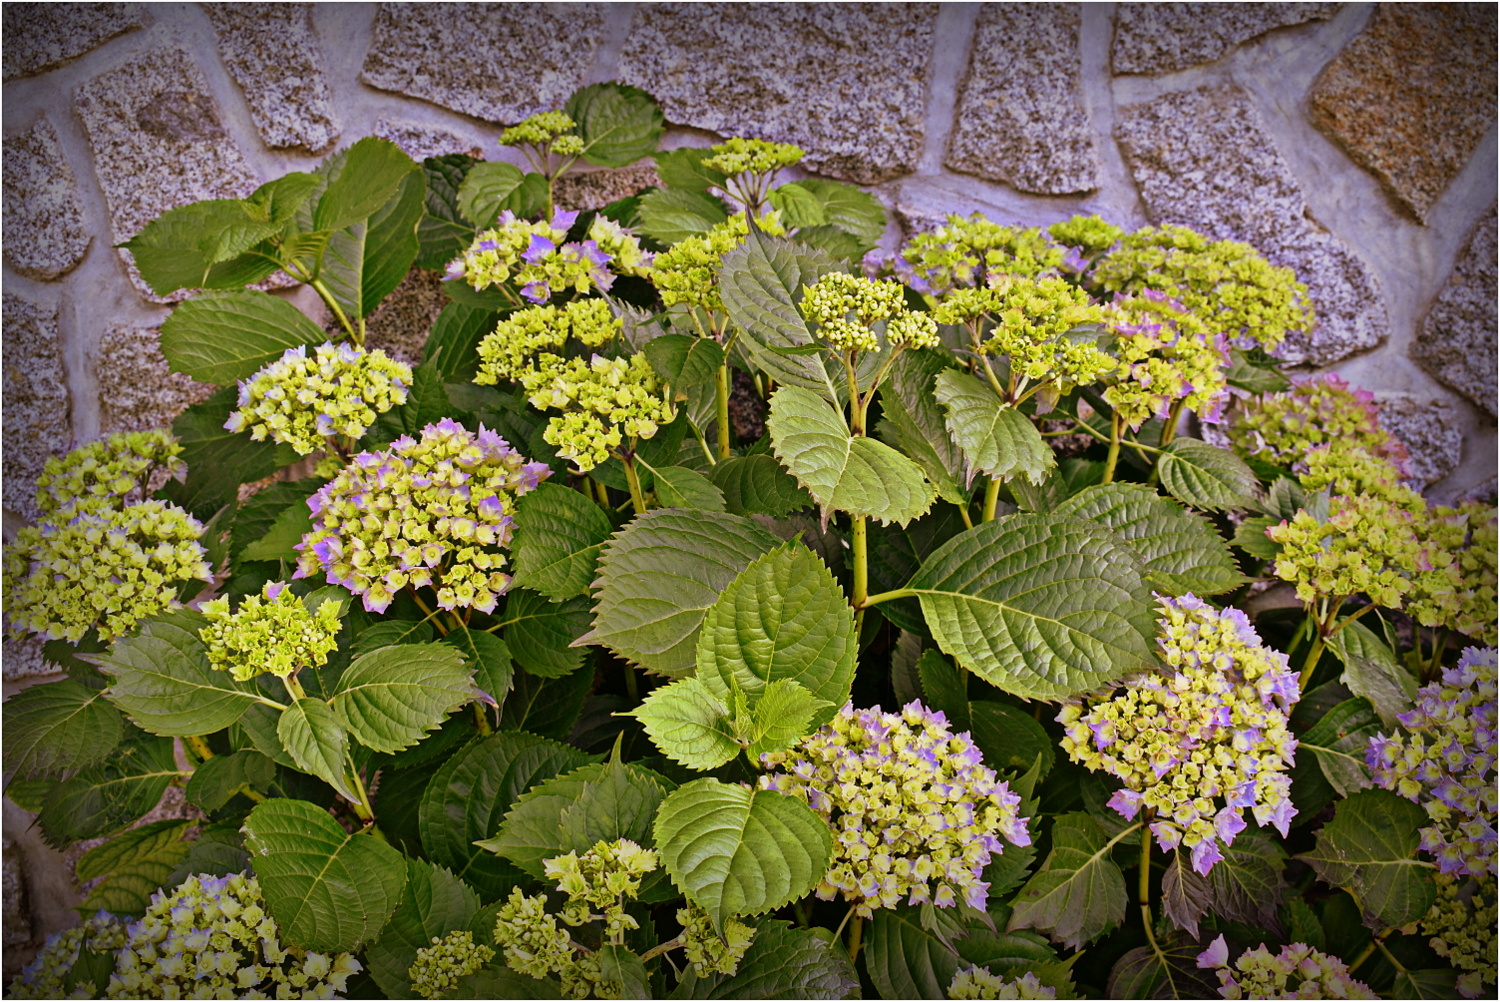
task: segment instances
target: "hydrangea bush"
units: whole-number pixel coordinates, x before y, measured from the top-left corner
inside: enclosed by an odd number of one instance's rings
[[[157,432],[112,436],[50,461],[36,486],[38,517],[4,551],[5,628],[35,638],[65,678],[28,687],[4,703],[6,791],[58,849],[82,842],[83,921],[48,941],[9,990],[16,997],[698,998],[1485,997],[1496,985],[1496,511],[1481,501],[1432,505],[1404,481],[1406,455],[1367,394],[1331,376],[1287,375],[1274,353],[1316,322],[1304,286],[1249,246],[1170,226],[1130,230],[1093,216],[1028,229],[974,214],[893,240],[881,202],[854,186],[802,174],[797,147],[747,137],[660,152],[661,110],[642,90],[600,83],[500,134],[519,165],[452,154],[415,163],[389,142],[369,138],[247,196],[171,209],[126,245],[158,294],[189,290],[160,331],[173,370],[222,389]],[[414,265],[442,275],[448,300],[413,367],[367,343],[367,319]],[[574,168],[617,169],[651,157],[661,183],[594,211],[557,205],[556,181]],[[312,289],[336,324],[334,336],[260,284],[277,272]],[[142,822],[173,785],[195,809],[191,817]]]

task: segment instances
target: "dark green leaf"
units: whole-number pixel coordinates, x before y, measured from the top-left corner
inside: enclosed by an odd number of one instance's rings
[[[476,685],[480,691],[492,698],[497,706],[503,703],[512,686],[514,669],[510,652],[504,641],[487,632],[458,627],[442,639],[463,653],[466,663],[474,668]]]
[[[720,199],[703,191],[664,189],[657,189],[641,197],[638,209],[641,233],[665,245],[671,245],[691,236],[706,233],[716,225],[725,222],[729,216],[728,210]]]
[[[485,1000],[504,999],[533,1000],[562,999],[561,984],[554,978],[536,979],[504,967],[491,965],[461,979],[453,990],[452,998]]]
[[[473,684],[474,666],[464,664],[461,652],[446,644],[404,644],[376,650],[355,659],[341,677],[340,690],[333,700],[333,710],[350,735],[372,750],[390,753],[410,746],[441,724],[448,714],[476,696]]]
[[[829,377],[820,356],[784,354],[786,349],[800,349],[812,344],[814,339],[799,309],[803,289],[838,267],[831,256],[813,251],[785,239],[768,237],[753,226],[745,242],[725,255],[720,272],[720,293],[730,318],[747,336],[740,341],[756,366],[783,384],[814,389],[831,401],[839,397],[833,380]]]
[[[446,869],[418,860],[407,859],[407,882],[401,901],[376,940],[366,948],[364,955],[370,974],[389,998],[412,997],[413,989],[408,974],[419,950],[430,947],[432,940],[454,931],[465,930],[479,908],[478,895]]]
[[[7,774],[24,777],[62,774],[91,766],[105,759],[125,736],[125,721],[101,691],[70,679],[30,687],[5,700],[3,713],[5,741],[3,747],[4,770]]]
[[[616,168],[625,166],[656,152],[664,126],[662,112],[655,99],[641,89],[613,82],[591,84],[574,92],[563,107],[565,111],[577,124],[577,131],[587,145],[582,159],[598,166]]]
[[[1387,728],[1395,728],[1399,724],[1398,715],[1410,710],[1417,693],[1416,682],[1387,644],[1361,622],[1349,621],[1330,640],[1327,647],[1344,663],[1344,671],[1340,678],[1354,694],[1367,698]]]
[[[728,176],[720,171],[704,166],[703,161],[714,155],[710,148],[683,147],[675,150],[658,152],[653,155],[658,176],[667,188],[686,191],[705,192],[710,188],[723,189]]]
[[[1186,437],[1174,439],[1157,461],[1157,471],[1163,488],[1174,497],[1188,505],[1209,510],[1232,509],[1258,509],[1261,505],[1259,484],[1255,475],[1235,453]]]
[[[1438,969],[1410,970],[1398,971],[1389,994],[1394,998],[1413,999],[1453,999],[1463,993],[1456,993],[1457,972],[1451,968]]]
[[[971,482],[975,471],[1006,481],[1023,476],[1033,484],[1040,484],[1056,463],[1055,455],[1027,416],[1001,400],[992,389],[977,377],[956,369],[944,369],[935,376],[935,398],[947,408],[946,428],[967,461],[967,476]]]
[[[217,755],[205,761],[196,768],[185,790],[187,800],[210,812],[218,810],[237,794],[247,789],[265,794],[275,778],[275,762],[255,750],[245,749],[226,755]]]
[[[587,632],[589,621],[588,600],[580,596],[561,602],[551,602],[534,592],[517,587],[511,591],[505,610],[505,639],[515,661],[531,675],[546,678],[555,678],[571,674],[579,669],[588,653],[584,646],[572,646]]]
[[[577,491],[552,483],[543,483],[536,490],[518,498],[515,531],[512,543],[516,569],[514,584],[541,593],[556,602],[586,593],[595,576],[598,556],[613,529],[609,518],[599,506]]]
[[[294,482],[277,481],[249,498],[236,510],[230,532],[230,549],[236,556],[236,562],[244,560],[241,551],[262,539],[288,508],[298,504],[307,510],[306,500],[327,482],[320,478],[307,478]]]
[[[48,843],[57,848],[64,848],[75,842],[107,835],[137,820],[157,805],[170,782],[179,775],[173,756],[172,740],[143,736],[119,746],[105,762],[85,770],[55,787],[38,814],[38,822]]]
[[[809,178],[796,182],[797,186],[811,193],[821,201],[827,222],[857,239],[860,255],[873,248],[884,233],[886,222],[885,209],[875,197],[862,189],[853,185],[826,179]]]
[[[1377,930],[1402,926],[1423,916],[1435,900],[1436,891],[1432,878],[1433,864],[1415,858],[1420,840],[1419,829],[1429,821],[1423,808],[1391,792],[1374,789],[1353,793],[1337,805],[1334,818],[1320,829],[1315,850],[1296,857],[1309,863],[1322,881],[1357,895],[1367,927]]]
[[[170,483],[165,493],[169,499],[196,515],[209,515],[237,499],[239,485],[263,479],[297,460],[299,455],[288,445],[253,441],[248,431],[232,434],[223,428],[231,412],[236,409],[237,391],[229,386],[200,403],[190,405],[173,422],[172,431],[182,447],[181,459],[188,465],[189,473],[184,484]]]
[[[905,586],[932,553],[966,528],[960,509],[950,505],[941,505],[903,530],[896,526],[871,526],[869,533],[869,592],[876,594]],[[884,601],[876,606],[881,615],[899,628],[924,637],[930,635],[917,597]]]
[[[844,950],[829,938],[826,930],[796,928],[781,920],[768,920],[757,924],[755,939],[741,961],[735,975],[686,976],[669,998],[676,999],[846,999],[859,997],[859,979]]]
[[[963,454],[947,431],[946,412],[932,391],[937,375],[948,368],[950,359],[935,351],[904,351],[894,362],[888,390],[880,396],[883,418],[877,429],[881,438],[916,462],[944,500],[961,507],[968,504],[968,494],[960,481],[965,464]]]
[[[953,942],[963,938],[967,931],[943,911],[936,911],[937,928],[927,928],[917,907],[903,905],[895,908],[877,910],[868,932],[869,937],[864,955],[866,970],[882,999],[948,999],[948,989],[959,966],[959,957]]]
[[[654,489],[658,500],[664,507],[687,508],[705,511],[725,511],[724,494],[710,479],[695,471],[677,466],[668,466],[650,469],[655,483]]]
[[[348,781],[345,760],[349,747],[348,734],[333,710],[323,701],[309,698],[296,700],[282,712],[278,726],[278,738],[298,768],[325,781],[350,802],[367,807]]]
[[[406,277],[418,252],[417,226],[422,217],[425,179],[419,170],[406,175],[395,198],[383,204],[369,218],[333,233],[323,258],[322,280],[350,320],[369,316],[384,298]]]
[[[419,253],[416,263],[425,269],[442,270],[448,262],[459,256],[474,238],[475,229],[461,213],[459,206],[459,187],[476,161],[466,154],[449,154],[425,159],[422,168],[426,181],[425,211],[417,230]]]
[[[1054,764],[1055,756],[1052,738],[1030,713],[1016,706],[992,701],[976,700],[968,705],[971,736],[983,753],[986,764],[997,770],[1011,770],[1022,773],[1031,768],[1040,756],[1039,779],[1049,773]]]
[[[411,174],[418,171],[417,165],[394,142],[376,137],[366,137],[358,141],[342,153],[341,162],[318,202],[313,216],[313,229],[339,231],[373,216],[395,198],[398,191]]]
[[[561,739],[569,734],[582,709],[583,703],[594,683],[594,671],[585,669],[557,678],[541,678],[525,671],[517,672],[514,677],[514,689],[502,707],[501,725],[504,730],[526,730],[540,735]]]
[[[1317,723],[1298,739],[1298,753],[1314,756],[1326,780],[1340,796],[1346,796],[1371,785],[1365,762],[1365,753],[1369,739],[1380,726],[1369,702],[1361,697],[1341,702],[1326,712]]]
[[[1286,854],[1278,843],[1259,831],[1253,829],[1240,832],[1232,845],[1223,847],[1224,859],[1215,863],[1207,876],[1199,875],[1189,864],[1189,852],[1178,848],[1163,877],[1162,896],[1167,917],[1191,936],[1197,939],[1199,918],[1208,915],[1262,929],[1276,929],[1279,909],[1287,886],[1284,874]]]
[[[473,165],[458,188],[458,207],[464,218],[480,229],[493,227],[501,213],[507,206],[507,201],[524,183],[524,173],[512,164],[496,161],[483,161]]]
[[[385,619],[359,632],[351,651],[356,657],[365,655],[385,647],[400,644],[425,644],[433,639],[434,631],[430,622],[399,619]]]
[[[1071,813],[1057,818],[1051,830],[1053,846],[1041,870],[1027,882],[1016,899],[1008,929],[1036,928],[1049,934],[1053,940],[1077,950],[1123,921],[1127,899],[1123,875],[1108,853],[1112,843],[1097,822],[1087,814]]]
[[[241,560],[276,560],[294,563],[300,555],[294,548],[300,544],[304,535],[311,531],[311,510],[304,501],[293,503],[285,507],[275,519],[261,538],[245,546],[239,554]]]
[[[1255,394],[1279,392],[1288,388],[1290,384],[1286,377],[1279,372],[1274,359],[1252,359],[1244,350],[1230,349],[1230,363],[1225,372],[1225,378],[1231,386]]]
[[[1267,529],[1280,523],[1282,519],[1275,516],[1253,516],[1247,518],[1237,526],[1232,540],[1233,544],[1252,556],[1262,560],[1273,560],[1280,556],[1281,545],[1269,539],[1266,535]]]
[[[106,878],[93,888],[78,907],[87,914],[103,909],[117,916],[139,916],[144,914],[152,896],[165,885],[177,864],[186,856],[189,846],[181,838],[190,822],[184,818],[155,822],[126,832],[109,841],[86,852],[78,861],[75,873],[80,882]]]
[[[813,499],[774,457],[762,453],[720,461],[711,469],[710,478],[723,492],[727,509],[735,515],[765,514],[780,518],[813,505]]]
[[[450,302],[442,310],[430,333],[424,349],[424,358],[432,360],[443,383],[468,382],[477,373],[478,361],[477,348],[486,335],[493,331],[503,314],[497,311],[477,307],[457,302]]]
[[[921,654],[916,664],[923,704],[930,709],[939,710],[946,715],[953,730],[958,731],[970,730],[970,707],[965,674],[955,667],[952,661],[936,650],[928,649]]]
[[[294,347],[323,344],[330,336],[287,300],[257,290],[207,291],[177,306],[161,325],[161,350],[172,369],[196,380],[225,386],[247,378]]]
[[[153,220],[121,247],[128,249],[142,277],[159,296],[184,288],[217,288],[234,287],[262,280],[278,268],[273,258],[247,262],[242,254],[278,232],[282,224],[256,216],[247,201],[231,199],[209,199],[172,209]]]
[[[1197,957],[1203,951],[1200,945],[1175,933],[1162,941],[1160,953],[1148,946],[1138,947],[1128,951],[1117,960],[1109,975],[1107,998],[1132,998],[1203,999],[1217,997],[1219,985],[1210,972],[1197,966]]]

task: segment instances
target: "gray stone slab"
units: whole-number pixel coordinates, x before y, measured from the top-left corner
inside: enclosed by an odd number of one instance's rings
[[[1375,176],[1403,207],[1425,222],[1430,209],[1468,161],[1496,119],[1497,11],[1493,4],[1379,4],[1369,27],[1323,70],[1308,96],[1312,123],[1340,144],[1354,161]]]
[[[1340,8],[1339,3],[1122,3],[1117,5],[1111,59],[1115,74],[1161,74],[1216,60],[1228,51],[1275,28],[1329,18]]]
[[[382,3],[374,26],[374,38],[360,77],[368,85],[426,100],[440,106],[492,122],[513,123],[538,112],[560,108],[569,95],[582,84],[602,39],[606,4],[412,4]]]
[[[483,150],[473,142],[449,131],[416,123],[379,119],[372,130],[373,135],[392,141],[413,159],[419,162],[429,157],[460,153],[479,158],[483,156]]]
[[[1121,109],[1116,135],[1149,214],[1155,222],[1188,226],[1214,239],[1236,239],[1257,247],[1272,263],[1292,268],[1308,287],[1319,318],[1310,336],[1288,338],[1278,353],[1285,361],[1323,366],[1381,344],[1388,334],[1388,320],[1380,287],[1371,269],[1346,245],[1308,218],[1305,195],[1245,92],[1231,86],[1211,86],[1172,94]]]
[[[43,657],[43,642],[40,638],[29,636],[19,640],[5,639],[0,645],[0,660],[3,664],[3,678],[8,681],[59,675],[61,668]]]
[[[1381,425],[1405,445],[1409,454],[1406,482],[1415,489],[1422,490],[1456,470],[1462,460],[1463,442],[1463,422],[1459,407],[1450,400],[1391,394],[1376,396]]]
[[[1495,306],[1497,295],[1497,219],[1493,210],[1477,228],[1466,249],[1426,317],[1409,354],[1434,377],[1464,395],[1494,418],[1496,414],[1497,380],[1497,328]]]
[[[4,252],[5,262],[22,275],[41,280],[53,280],[70,271],[81,262],[91,242],[85,224],[75,176],[63,153],[53,126],[44,118],[26,131],[4,138],[3,206]]]
[[[202,5],[215,29],[223,62],[247,98],[252,118],[266,145],[276,148],[302,147],[315,153],[327,147],[340,135],[321,55],[310,27],[310,4],[252,3],[231,4],[211,3]]]
[[[874,183],[914,171],[924,146],[924,109],[937,13],[937,4],[662,4],[640,5],[619,57],[619,79],[649,91],[661,101],[667,120],[716,132],[793,143],[807,150],[806,166],[826,174],[861,183]]]
[[[976,27],[968,70],[960,91],[945,163],[951,169],[1006,183],[1022,191],[1041,194],[1061,194],[1091,191],[1099,185],[1100,160],[1081,90],[1078,38],[1080,19],[1078,5],[1061,3],[991,3],[983,5]]]
[[[648,161],[615,170],[593,171],[565,175],[556,182],[554,190],[556,203],[561,208],[574,210],[599,209],[613,202],[634,194],[647,187],[661,184],[654,165]]]
[[[11,952],[16,947],[26,943],[32,938],[32,925],[26,899],[24,876],[25,864],[20,848],[7,837],[0,848],[0,894],[3,898],[3,941],[6,953]]]
[[[142,3],[5,3],[0,18],[0,30],[5,38],[0,64],[4,80],[32,75],[64,65],[118,35],[146,24]]]
[[[139,431],[168,426],[184,408],[211,395],[215,388],[171,371],[159,348],[158,329],[112,324],[106,328],[92,351],[99,395],[100,432]]]
[[[4,364],[0,377],[5,418],[0,430],[0,445],[3,449],[3,507],[29,518],[36,515],[34,500],[35,481],[48,457],[68,451],[72,438],[68,396],[58,339],[57,310],[8,293],[2,299]]]

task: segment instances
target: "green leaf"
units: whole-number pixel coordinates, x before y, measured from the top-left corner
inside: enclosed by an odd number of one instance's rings
[[[966,674],[954,666],[952,661],[935,650],[929,649],[922,652],[915,665],[920,687],[921,699],[928,708],[941,711],[947,716],[953,729],[957,731],[970,730],[971,723]]]
[[[458,188],[458,207],[464,218],[480,229],[493,227],[513,194],[523,185],[525,174],[513,164],[496,161],[482,161],[473,165]]]
[[[1023,476],[1033,484],[1041,484],[1049,470],[1056,466],[1055,455],[1027,416],[1002,401],[989,386],[973,375],[950,368],[937,373],[934,396],[947,410],[946,427],[967,461],[967,478],[970,483],[976,471],[1004,481]]]
[[[986,764],[997,770],[1013,770],[1022,774],[1032,767],[1040,755],[1039,779],[1050,772],[1055,762],[1054,741],[1039,722],[1028,712],[1016,706],[987,700],[975,700],[968,704],[971,736],[983,753]]]
[[[107,758],[125,735],[124,720],[102,691],[87,687],[72,679],[31,686],[6,700],[3,709],[3,753],[4,771],[13,776],[30,777],[62,774],[91,766]]]
[[[239,821],[202,825],[195,840],[187,845],[187,852],[161,887],[176,887],[193,874],[206,874],[218,876],[244,872],[250,869],[248,856],[243,848],[243,835],[239,829]]]
[[[653,153],[658,177],[667,188],[686,191],[705,192],[710,188],[723,189],[728,176],[720,171],[704,166],[703,161],[715,155],[710,148],[685,147],[673,150]]]
[[[360,632],[354,642],[352,651],[355,657],[371,653],[382,648],[399,644],[420,644],[432,641],[434,630],[429,622],[400,619],[387,619],[376,623]]]
[[[184,288],[217,288],[234,287],[259,281],[278,269],[274,259],[246,261],[241,255],[278,232],[282,224],[255,217],[247,201],[232,199],[208,199],[172,209],[153,220],[121,246],[129,250],[142,277],[159,296]]]
[[[379,304],[408,274],[419,248],[416,230],[424,212],[425,178],[419,170],[405,175],[396,198],[384,203],[369,218],[333,233],[323,257],[321,279],[350,320],[369,316]]]
[[[476,161],[466,154],[448,154],[443,156],[426,158],[421,165],[426,182],[425,211],[417,230],[419,249],[417,265],[430,270],[442,270],[448,262],[460,255],[473,239],[476,230],[461,213],[459,206],[459,188]]]
[[[445,868],[415,859],[406,859],[407,882],[401,901],[376,940],[366,948],[364,955],[370,974],[389,998],[412,997],[413,991],[408,972],[420,950],[430,946],[433,938],[446,936],[450,932],[467,929],[479,906],[479,898],[472,890]]]
[[[703,771],[714,769],[734,759],[741,749],[728,716],[730,711],[727,703],[699,678],[689,676],[652,690],[632,713],[643,725],[652,742],[670,759],[692,769]]]
[[[1100,824],[1087,814],[1071,813],[1058,817],[1051,828],[1053,847],[1041,869],[1028,881],[1017,896],[1008,929],[1036,928],[1049,934],[1053,940],[1077,950],[1123,921],[1127,899],[1123,875],[1108,853],[1112,845]]]
[[[428,337],[424,350],[424,359],[432,359],[442,383],[470,381],[477,372],[478,362],[477,347],[484,337],[495,329],[503,313],[456,302],[449,302],[439,315]]]
[[[877,427],[879,437],[916,462],[942,498],[952,504],[964,507],[968,502],[968,492],[960,482],[960,472],[965,466],[964,455],[948,433],[946,411],[933,395],[933,386],[938,374],[949,369],[949,359],[935,351],[903,351],[893,365],[890,388],[880,396],[883,418]]]
[[[246,749],[225,755],[216,755],[205,761],[194,770],[185,790],[187,800],[210,812],[220,810],[237,794],[247,789],[265,793],[276,777],[275,762],[257,751]]]
[[[446,866],[488,898],[502,897],[519,876],[516,870],[475,843],[492,835],[500,828],[501,820],[524,791],[561,773],[590,761],[585,753],[548,739],[525,733],[500,732],[470,743],[437,771],[424,793],[419,812],[419,824],[424,850],[433,862]]]
[[[754,559],[779,544],[777,538],[748,519],[724,513],[661,508],[638,517],[605,545],[599,568],[593,630],[578,642],[603,644],[621,656],[655,672],[677,678],[693,667],[698,634],[706,612],[735,577]]]
[[[664,507],[681,508],[721,512],[725,510],[723,491],[704,475],[683,467],[669,466],[650,469],[654,479],[657,499]]]
[[[642,234],[665,245],[672,245],[688,237],[706,233],[729,218],[728,209],[720,199],[704,191],[672,189],[657,189],[642,196],[638,208],[640,222],[639,229]]]
[[[318,202],[313,217],[314,229],[334,231],[342,230],[375,214],[392,200],[409,175],[419,169],[412,159],[393,142],[375,137],[365,137],[343,152],[341,163]]]
[[[128,831],[105,843],[89,850],[77,862],[75,874],[80,883],[105,877],[77,907],[85,915],[102,909],[116,916],[139,916],[144,914],[153,895],[165,885],[178,863],[186,856],[189,845],[181,839],[190,822],[185,819],[170,819],[156,822]]]
[[[876,594],[906,586],[930,555],[966,528],[960,511],[952,505],[942,505],[903,530],[895,526],[873,527],[869,534],[869,592]],[[919,600],[914,596],[879,603],[876,607],[882,616],[901,629],[926,637],[930,635]]]
[[[455,647],[463,654],[465,662],[475,668],[475,684],[480,691],[494,700],[496,705],[502,705],[512,686],[514,670],[510,652],[504,641],[485,631],[458,626],[442,640]]]
[[[733,457],[715,464],[710,472],[710,478],[723,492],[727,509],[735,515],[765,514],[778,518],[813,505],[813,499],[772,455],[759,453],[742,457]]]
[[[828,221],[822,201],[814,194],[795,182],[790,182],[769,190],[767,197],[770,205],[780,213],[782,224],[789,228],[815,227],[825,225]]]
[[[400,853],[371,834],[349,834],[324,810],[309,802],[276,798],[257,805],[245,820],[246,845],[262,888],[267,909],[289,943],[322,953],[353,951],[373,940],[399,903],[407,880],[406,865]]]
[[[550,602],[536,593],[517,588],[511,591],[505,611],[507,625],[505,638],[515,660],[530,674],[547,679],[568,675],[578,670],[588,653],[578,641],[588,629],[588,603],[586,597],[574,597],[562,602]]]
[[[1345,797],[1370,786],[1369,774],[1365,764],[1365,751],[1379,724],[1370,703],[1361,697],[1342,702],[1328,710],[1312,728],[1298,738],[1298,752],[1314,756],[1325,778],[1338,794]]]
[[[725,361],[724,349],[713,339],[676,334],[659,335],[646,342],[643,351],[655,372],[670,385],[674,400],[684,402],[691,420],[701,429],[714,420],[715,387],[718,371]]]
[[[1267,529],[1280,523],[1282,519],[1275,516],[1252,516],[1247,518],[1237,526],[1232,540],[1233,544],[1252,556],[1262,560],[1273,560],[1279,557],[1281,550],[1281,545],[1269,539],[1265,534]]]
[[[1319,878],[1331,886],[1348,889],[1360,904],[1365,925],[1373,929],[1400,927],[1425,915],[1436,897],[1432,864],[1415,858],[1420,840],[1418,829],[1429,822],[1425,811],[1418,805],[1386,790],[1365,790],[1351,794],[1336,806],[1334,818],[1320,829],[1314,850],[1296,857],[1309,863]]]
[[[686,974],[669,998],[678,999],[846,999],[859,997],[859,979],[844,950],[826,937],[826,930],[797,928],[782,920],[768,920],[757,924],[755,938],[733,976],[718,975],[696,976],[695,969]]]
[[[168,785],[180,775],[173,757],[172,742],[164,738],[141,736],[119,746],[103,763],[86,769],[53,788],[38,814],[38,822],[48,843],[60,850],[75,842],[108,835],[135,821],[157,806]]]
[[[376,650],[355,659],[341,677],[340,690],[332,700],[332,709],[351,736],[374,751],[393,753],[416,743],[428,732],[438,727],[451,711],[475,698],[473,666],[465,666],[461,652],[448,644],[405,644]]]
[[[651,999],[646,972],[641,957],[623,946],[605,944],[601,946],[598,954],[603,980],[620,985],[618,998],[639,999]]]
[[[874,247],[884,233],[886,225],[886,210],[873,195],[854,185],[826,179],[808,178],[796,182],[797,186],[811,193],[822,202],[827,222],[857,239],[861,255]]]
[[[565,112],[577,123],[577,131],[587,145],[582,158],[593,165],[615,168],[623,167],[654,153],[658,146],[664,126],[662,112],[655,99],[642,89],[614,82],[603,82],[580,88],[570,96],[564,107]]]
[[[329,335],[287,300],[254,289],[202,293],[177,306],[160,327],[161,350],[173,370],[202,382],[224,385],[247,379],[266,365],[282,357],[287,350],[304,345],[319,345],[329,340]]]
[[[815,718],[830,719],[838,705],[817,697],[799,682],[789,679],[776,679],[767,684],[761,696],[753,703],[752,716],[755,738],[745,752],[752,763],[759,763],[763,754],[784,751],[815,729]]]
[[[720,271],[720,294],[730,318],[747,336],[739,342],[757,367],[782,383],[816,390],[832,401],[839,396],[820,356],[785,352],[814,344],[812,334],[798,307],[805,287],[813,285],[825,274],[839,269],[830,255],[812,250],[785,239],[766,236],[757,227],[751,227],[746,241],[725,255]]]
[[[303,536],[311,531],[311,510],[304,501],[291,503],[281,511],[262,537],[244,548],[238,556],[243,560],[275,560],[295,562],[300,554],[293,548],[301,543]]]
[[[460,978],[450,997],[456,999],[494,1000],[499,999],[545,1000],[562,998],[560,982],[553,978],[535,979],[505,967],[491,965],[483,968],[473,974]]]
[[[1387,728],[1396,728],[1399,724],[1398,715],[1411,709],[1417,692],[1416,682],[1387,645],[1361,622],[1350,621],[1331,637],[1327,647],[1345,664],[1341,680],[1355,694],[1368,700]]]
[[[1269,929],[1277,927],[1277,917],[1287,886],[1284,871],[1287,856],[1280,844],[1259,831],[1252,829],[1240,833],[1233,844],[1223,847],[1224,858],[1214,865],[1207,876],[1199,875],[1189,864],[1190,853],[1178,848],[1163,877],[1162,895],[1166,916],[1191,936],[1199,938],[1198,921],[1206,914],[1256,928]]]
[[[1094,521],[1108,528],[1131,546],[1145,562],[1146,581],[1163,594],[1179,596],[1190,592],[1199,595],[1218,595],[1240,585],[1245,579],[1239,571],[1226,544],[1210,523],[1144,486],[1132,484],[1104,484],[1086,488],[1053,508],[1053,514]]]
[[[223,428],[231,412],[236,409],[237,391],[228,386],[204,401],[188,406],[173,422],[172,433],[182,447],[181,458],[190,470],[184,484],[168,484],[165,495],[195,515],[210,515],[224,505],[237,501],[239,485],[263,479],[298,460],[298,454],[288,445],[253,441],[248,431],[232,434]]]
[[[707,778],[688,783],[669,795],[656,815],[655,840],[665,868],[676,886],[707,912],[719,930],[730,917],[761,914],[800,897],[815,886],[826,871],[831,850],[831,835],[826,821],[797,799],[766,790],[755,791]]]
[[[1163,998],[1204,999],[1216,997],[1220,986],[1210,972],[1197,966],[1197,957],[1202,951],[1202,945],[1176,934],[1160,939],[1160,952],[1148,946],[1134,948],[1121,955],[1111,969],[1106,990],[1108,998]]]
[[[271,484],[246,500],[235,512],[230,531],[230,550],[236,554],[262,538],[288,507],[299,504],[306,508],[306,499],[327,483],[322,478],[310,478],[291,482],[279,481]]]
[[[1403,970],[1397,973],[1390,992],[1391,997],[1407,999],[1451,999],[1457,997],[1456,988],[1457,972],[1451,968],[1441,969]]]
[[[1169,494],[1188,505],[1209,510],[1236,509],[1258,509],[1261,505],[1259,483],[1250,468],[1235,454],[1195,439],[1182,437],[1173,440],[1158,460],[1156,469],[1163,487]]]
[[[840,410],[816,393],[798,386],[784,386],[773,393],[767,425],[775,455],[826,512],[834,510],[904,525],[929,511],[936,489],[926,481],[919,466],[879,440],[851,436]]]
[[[349,746],[348,733],[328,704],[319,699],[298,699],[282,712],[278,726],[278,737],[298,768],[322,779],[352,803],[368,807],[349,783],[345,770],[345,759]]]
[[[1275,366],[1279,363],[1274,359],[1261,360],[1252,358],[1240,349],[1230,349],[1230,362],[1225,371],[1226,380],[1230,385],[1253,394],[1280,392],[1287,389],[1291,383]]]
[[[112,682],[106,696],[138,726],[153,734],[176,737],[210,734],[233,724],[260,698],[253,683],[235,681],[228,672],[212,668],[196,631],[208,622],[198,613],[182,612],[144,624],[137,635],[117,640],[105,654],[88,656]]]
[[[1086,522],[1031,514],[1018,514],[983,523],[952,538],[927,559],[909,586],[919,597],[926,620],[941,649],[1000,689],[1028,698],[1061,699],[1142,668],[1151,655],[1147,640],[1154,632],[1154,610],[1140,576],[1136,556],[1106,530]]]
[[[581,670],[555,679],[541,678],[525,671],[518,672],[514,678],[514,688],[501,710],[501,728],[507,730],[526,730],[540,735],[562,739],[570,733],[582,710],[583,704],[594,683],[594,671]]]
[[[960,959],[954,944],[968,932],[944,911],[933,911],[934,922],[931,927],[923,921],[924,913],[913,906],[901,905],[893,909],[878,909],[869,928],[867,948],[864,954],[867,973],[882,998],[893,999],[947,999],[949,986],[958,968]]]

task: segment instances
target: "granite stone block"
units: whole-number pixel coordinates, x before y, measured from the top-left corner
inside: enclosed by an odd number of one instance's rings
[[[321,55],[311,29],[308,4],[254,3],[226,4],[210,3],[202,6],[214,26],[224,64],[247,98],[252,118],[265,144],[274,148],[300,147],[315,153],[327,147],[340,135]]]
[[[4,138],[3,206],[4,256],[7,263],[21,275],[41,280],[55,280],[81,263],[90,243],[74,174],[63,153],[53,126],[44,118],[26,131]]]
[[[1497,376],[1497,329],[1495,304],[1497,296],[1497,220],[1493,210],[1479,226],[1427,316],[1409,353],[1432,376],[1464,395],[1491,416],[1496,418]]]

